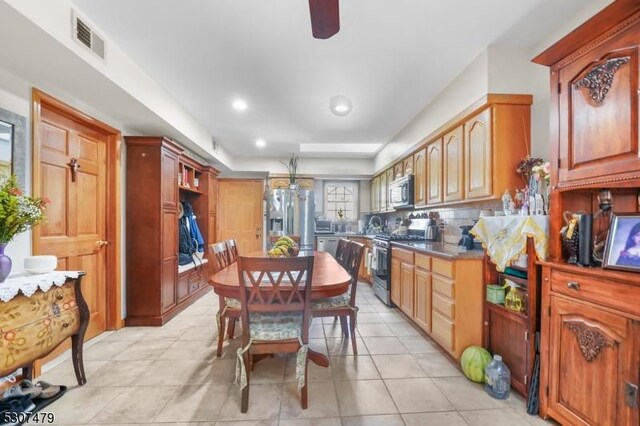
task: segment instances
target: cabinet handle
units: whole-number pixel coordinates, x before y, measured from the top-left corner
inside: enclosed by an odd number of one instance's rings
[[[632,408],[638,409],[638,385],[632,384],[625,380],[625,387],[624,391],[625,397],[625,401],[626,405]]]
[[[580,285],[579,283],[574,281],[571,281],[567,283],[567,287],[574,290],[579,291],[580,289]]]
[[[65,328],[69,327],[70,324],[66,322],[62,324],[62,327]]]
[[[61,294],[57,294],[56,297],[57,300],[62,300],[64,296]]]

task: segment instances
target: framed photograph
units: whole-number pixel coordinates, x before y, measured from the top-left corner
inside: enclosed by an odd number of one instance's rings
[[[640,272],[640,214],[612,214],[611,223],[604,255],[603,267],[608,268]]]

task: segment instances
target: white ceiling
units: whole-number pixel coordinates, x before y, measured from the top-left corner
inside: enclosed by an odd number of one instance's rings
[[[312,39],[307,0],[74,0],[83,14],[132,58],[213,134],[216,141],[236,156],[271,156],[300,152],[300,144],[309,144],[306,148],[336,144],[322,153],[302,152],[301,156],[373,157],[370,144],[384,144],[400,131],[445,85],[489,44],[500,41],[522,46],[542,40],[554,21],[558,23],[580,6],[597,0],[562,0],[564,8],[559,11],[556,0],[340,0],[341,31],[329,40]],[[345,117],[334,116],[329,109],[329,99],[336,95],[346,95],[353,103],[353,112]],[[235,98],[244,98],[250,107],[240,114],[230,106]],[[256,138],[264,138],[268,145],[260,151],[255,145]],[[543,25],[535,26],[526,17],[535,16]],[[527,33],[518,32],[518,25],[527,22]],[[358,144],[368,144],[365,152],[359,152]],[[508,36],[520,33],[517,39]]]

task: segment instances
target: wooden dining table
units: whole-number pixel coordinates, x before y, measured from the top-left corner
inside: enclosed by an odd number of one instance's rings
[[[311,299],[313,300],[336,296],[343,294],[348,291],[351,278],[349,274],[337,261],[330,253],[318,251],[301,251],[298,256],[306,256],[313,255],[314,258]],[[221,296],[240,299],[240,286],[238,273],[237,262],[234,263],[212,275],[209,279],[209,283],[213,288],[215,293]],[[309,349],[308,355],[310,360],[319,365],[328,368],[329,360],[325,355]],[[248,257],[268,257],[267,252],[255,252],[244,255]]]

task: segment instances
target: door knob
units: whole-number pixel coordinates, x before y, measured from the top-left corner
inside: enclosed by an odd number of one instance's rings
[[[100,247],[102,247],[108,244],[108,241],[103,240],[100,240],[96,241],[96,244]]]

